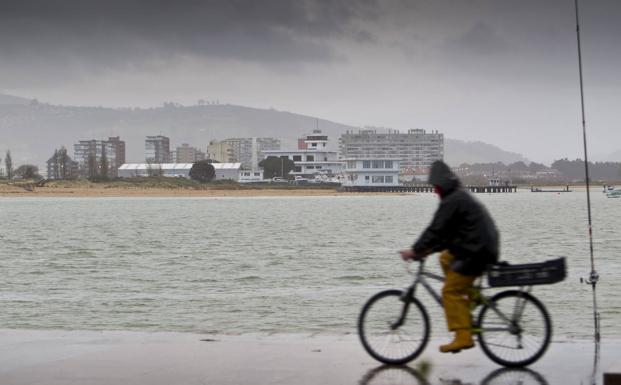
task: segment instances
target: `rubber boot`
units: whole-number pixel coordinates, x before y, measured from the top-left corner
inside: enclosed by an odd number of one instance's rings
[[[471,330],[467,329],[457,329],[456,331],[454,340],[450,343],[445,345],[441,345],[439,349],[441,353],[446,353],[450,352],[453,353],[457,353],[465,349],[469,349],[474,347],[474,342],[472,338],[472,334]]]

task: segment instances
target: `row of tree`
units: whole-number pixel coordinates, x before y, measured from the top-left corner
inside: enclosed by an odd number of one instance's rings
[[[14,168],[11,154],[9,149],[6,153],[4,160],[5,166],[5,177],[10,180],[15,178],[28,179],[40,179],[38,167],[34,165],[28,164],[21,165],[15,169]]]
[[[532,162],[527,165],[521,161],[506,165],[502,162],[488,163],[463,164],[458,167],[458,172],[464,172],[466,169],[470,174],[485,175],[489,176],[494,175],[500,175],[515,176],[521,174],[535,174],[539,172],[556,170],[561,174],[564,182],[581,181],[585,181],[585,168],[584,161],[580,159],[570,160],[564,158],[553,162],[550,167],[540,163]],[[589,174],[591,180],[604,181],[621,181],[621,162],[589,162]]]
[[[611,181],[617,181],[621,180],[621,163],[617,162],[588,162],[590,180]],[[573,160],[571,161],[566,158],[552,162],[551,167],[559,171],[567,178],[571,180],[585,180],[585,168],[584,161],[580,159]]]

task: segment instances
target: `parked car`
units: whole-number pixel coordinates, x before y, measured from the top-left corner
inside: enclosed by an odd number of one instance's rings
[[[308,184],[309,182],[310,181],[306,178],[299,176],[295,176],[295,179],[292,181],[291,182],[292,184],[297,185]]]
[[[287,183],[289,182],[285,179],[281,177],[275,177],[270,180],[271,183]]]

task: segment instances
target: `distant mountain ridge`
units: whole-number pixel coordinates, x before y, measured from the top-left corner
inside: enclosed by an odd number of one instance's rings
[[[458,166],[464,163],[472,164],[477,163],[487,163],[500,162],[509,164],[521,161],[528,164],[530,161],[522,155],[518,153],[506,151],[496,146],[478,141],[471,142],[445,138],[445,161],[452,166]]]
[[[0,94],[0,105],[27,105],[31,103],[33,99],[28,99],[16,96],[4,94]]]
[[[161,107],[151,108],[116,108],[59,106],[34,102],[30,99],[0,95],[0,130],[2,158],[7,149],[11,150],[14,164],[32,163],[42,167],[57,147],[65,146],[73,157],[73,144],[80,140],[103,139],[112,136],[119,136],[126,142],[127,162],[144,162],[144,138],[149,135],[165,135],[171,138],[171,149],[186,143],[204,150],[211,140],[219,140],[231,137],[273,137],[281,139],[283,148],[290,148],[297,145],[296,139],[310,132],[317,127],[330,137],[333,151],[337,149],[339,136],[346,131],[359,128],[309,116],[271,109],[261,109],[232,105],[206,105],[184,106],[168,103]],[[445,158],[448,163],[455,166],[465,162],[470,163],[500,162],[511,163],[519,160],[528,161],[519,154],[507,152],[495,146],[479,142],[467,142],[445,138]]]

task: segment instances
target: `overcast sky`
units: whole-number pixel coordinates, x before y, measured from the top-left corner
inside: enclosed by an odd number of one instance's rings
[[[253,0],[178,1],[4,0],[0,3],[0,91],[56,104],[116,106],[157,106],[168,100],[191,105],[200,99],[301,113],[355,126],[383,126],[397,129],[420,128],[442,131],[449,138],[484,141],[522,154],[535,161],[546,162],[563,157],[582,157],[574,0],[411,0],[407,1],[341,0]],[[589,150],[592,155],[605,154],[621,149],[621,0],[581,0],[581,20]]]

